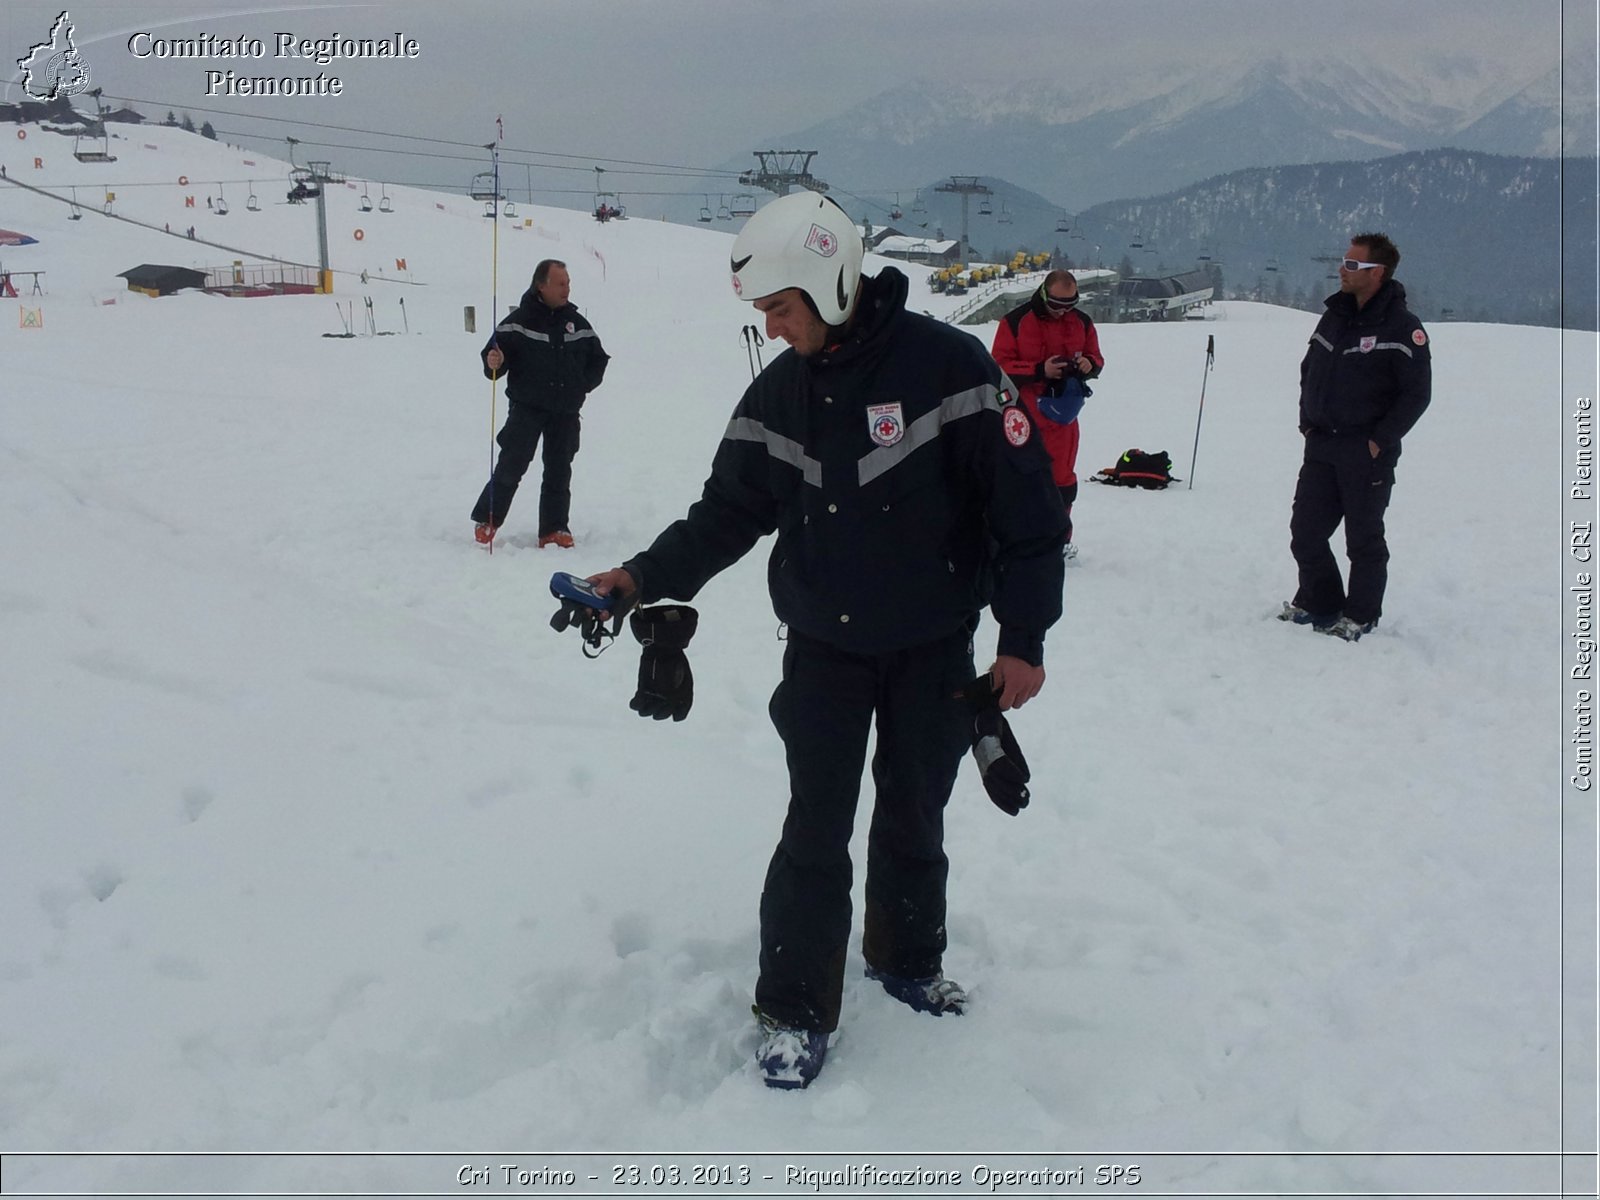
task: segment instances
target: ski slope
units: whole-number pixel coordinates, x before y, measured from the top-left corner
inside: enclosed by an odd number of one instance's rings
[[[1557,330],[1457,324],[1434,328],[1435,403],[1406,444],[1390,516],[1391,584],[1381,629],[1352,646],[1271,619],[1294,585],[1286,525],[1299,454],[1294,398],[1311,314],[1229,302],[1206,324],[1101,327],[1107,368],[1082,419],[1085,475],[1131,446],[1169,450],[1187,478],[1207,334],[1217,338],[1194,485],[1156,494],[1083,486],[1064,617],[1048,641],[1046,690],[1013,721],[1035,773],[1033,807],[1008,820],[965,768],[950,807],[950,973],[973,994],[968,1016],[936,1022],[898,1007],[862,979],[853,941],[842,1026],[820,1081],[800,1094],[763,1090],[751,1065],[758,892],[788,797],[781,747],[765,713],[782,652],[764,586],[765,544],[705,589],[695,646],[696,708],[684,724],[642,722],[628,710],[637,656],[626,639],[593,663],[548,627],[550,572],[595,573],[641,549],[694,499],[749,369],[739,330],[756,315],[727,288],[727,233],[539,208],[493,235],[477,201],[391,187],[394,213],[359,213],[360,184],[329,191],[336,295],[245,300],[127,293],[116,273],[143,262],[213,267],[243,256],[221,246],[314,262],[313,207],[281,204],[288,165],[170,129],[125,130],[113,165],[75,163],[68,139],[4,129],[6,175],[64,196],[115,190],[117,222],[0,181],[0,223],[39,240],[0,254],[5,269],[45,271],[46,295],[0,304],[0,677],[0,910],[0,1146],[13,1150],[908,1152],[1298,1152],[1304,1161],[1149,1162],[1146,1188],[1312,1191],[1471,1189],[1473,1161],[1347,1159],[1335,1153],[1552,1149],[1560,1099],[1559,801],[1562,421]],[[531,494],[514,510],[492,557],[473,544],[469,516],[504,404],[477,367],[483,332],[547,255],[569,263],[574,296],[614,357],[605,385],[588,402],[574,488],[574,551],[536,550]],[[174,1189],[194,1182],[180,1163],[8,1161],[7,1188]],[[332,1191],[392,1186],[392,1178],[337,1159],[296,1174]],[[341,306],[369,297],[381,337],[342,338]],[[272,1164],[244,1158],[227,1168],[239,1191],[263,1183]],[[941,304],[913,275],[913,304]],[[232,212],[205,211],[220,182]]]

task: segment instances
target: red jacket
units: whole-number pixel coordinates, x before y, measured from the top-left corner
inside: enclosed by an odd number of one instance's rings
[[[1042,416],[1036,403],[1050,381],[1044,374],[1044,361],[1055,356],[1074,358],[1081,353],[1093,363],[1092,369],[1081,377],[1089,380],[1098,376],[1104,364],[1094,323],[1085,313],[1075,309],[1058,316],[1049,313],[1038,292],[1029,301],[1008,313],[999,323],[992,349],[992,356],[1018,390],[1052,459],[1054,481],[1059,488],[1076,484],[1075,465],[1079,441],[1078,421],[1063,426]]]

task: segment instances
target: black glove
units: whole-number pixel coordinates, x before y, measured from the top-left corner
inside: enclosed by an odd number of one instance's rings
[[[669,716],[675,721],[682,721],[687,715],[693,702],[693,676],[684,651],[697,628],[698,615],[695,609],[684,605],[661,605],[635,610],[630,619],[631,630],[644,648],[639,671],[637,691],[629,706],[640,715],[662,720]]]
[[[999,691],[994,686],[990,675],[985,673],[966,685],[961,694],[973,712],[973,751],[985,789],[993,803],[1008,815],[1015,816],[1029,804],[1030,796],[1026,785],[1032,775],[1004,716],[998,706]]]

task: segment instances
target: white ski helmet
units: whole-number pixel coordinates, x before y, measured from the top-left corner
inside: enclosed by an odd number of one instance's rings
[[[751,217],[737,237],[731,253],[732,285],[739,298],[753,301],[790,288],[798,288],[809,296],[822,320],[831,327],[845,324],[852,314],[859,295],[864,248],[862,238],[849,217],[837,203],[819,193],[802,191],[775,199]]]

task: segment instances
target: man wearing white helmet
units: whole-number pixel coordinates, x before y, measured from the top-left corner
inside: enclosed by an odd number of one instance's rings
[[[731,251],[733,289],[765,316],[767,335],[790,343],[750,386],[731,417],[700,500],[641,554],[589,581],[625,608],[666,598],[688,600],[768,533],[778,533],[767,572],[776,615],[788,628],[782,678],[768,709],[786,748],[791,788],[788,812],[762,893],[760,970],[755,996],[762,1037],[757,1063],[769,1087],[805,1087],[819,1072],[841,1008],[851,917],[850,841],[869,735],[877,722],[862,951],[867,974],[897,1000],[934,1015],[961,1013],[967,996],[942,974],[948,863],[943,848],[943,812],[966,750],[978,747],[984,786],[997,805],[1013,815],[1027,802],[1026,767],[997,710],[1021,706],[1041,690],[1044,634],[1060,615],[1065,515],[1044,448],[981,341],[906,308],[907,279],[893,267],[864,278],[862,239],[845,213],[826,197],[806,192],[775,199],[748,221]],[[988,679],[974,681],[973,634],[986,605],[999,622],[998,651]]]

